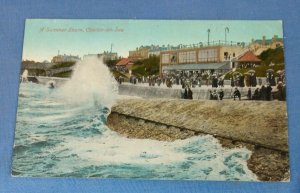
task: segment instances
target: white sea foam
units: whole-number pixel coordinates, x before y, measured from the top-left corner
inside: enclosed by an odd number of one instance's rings
[[[98,57],[90,56],[91,57],[86,57],[81,61],[77,62],[72,75],[71,79],[64,85],[60,88],[58,93],[68,102],[80,104],[99,104],[109,108],[113,105],[117,97],[118,91],[118,86],[116,81],[106,65],[103,63],[102,58],[99,59]]]
[[[65,142],[62,147],[69,149],[81,159],[92,165],[129,164],[144,165],[162,165],[169,166],[186,163],[193,159],[193,166],[189,170],[189,172],[200,173],[203,169],[211,167],[213,169],[207,177],[207,179],[214,180],[226,180],[227,177],[219,172],[226,171],[241,180],[257,180],[256,175],[251,172],[247,167],[246,161],[252,153],[245,148],[227,149],[222,148],[217,139],[216,139],[211,136],[197,136],[183,140],[177,140],[173,142],[168,142],[145,139],[129,139],[109,130],[100,137],[92,137],[87,139],[68,136],[65,138]],[[235,168],[231,169],[228,165],[240,166],[245,172],[245,174],[229,170],[235,170]],[[192,153],[186,150],[190,148],[204,150],[200,153]],[[196,179],[197,174],[190,174]],[[228,163],[224,160],[228,157]],[[180,168],[177,173],[179,175]],[[85,168],[85,165],[80,166]]]

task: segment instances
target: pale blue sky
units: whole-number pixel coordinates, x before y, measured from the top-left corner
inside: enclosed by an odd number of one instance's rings
[[[229,32],[227,36],[227,41],[231,41],[250,42],[252,38],[257,39],[261,39],[264,34],[268,40],[274,35],[278,35],[281,39],[283,37],[282,26],[282,22],[278,20],[265,21],[215,20],[119,20],[82,20],[33,19],[27,19],[26,22],[23,49],[23,60],[27,59],[38,61],[50,60],[60,49],[60,54],[69,54],[82,56],[86,54],[92,54],[101,53],[106,50],[110,50],[110,44],[113,43],[113,51],[124,57],[128,57],[128,51],[136,48],[142,45],[166,45],[193,44],[201,42],[207,42],[207,29],[211,29],[210,36],[210,41],[225,40],[225,27],[229,27]],[[115,28],[124,29],[124,32],[46,32],[46,28],[53,29],[66,29],[73,28],[86,30],[87,28],[108,29],[106,28],[117,29]],[[44,28],[44,32],[40,30]]]

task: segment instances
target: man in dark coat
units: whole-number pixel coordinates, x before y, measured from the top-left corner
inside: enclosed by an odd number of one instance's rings
[[[266,94],[267,90],[266,92],[266,87],[263,85],[260,90],[260,98],[258,99],[265,100],[266,100],[267,96],[267,92]]]
[[[193,93],[191,89],[189,87],[187,93],[187,98],[189,99],[193,99]]]
[[[219,92],[219,99],[222,100],[224,96],[224,91],[221,89]]]
[[[188,92],[186,88],[185,87],[184,95],[184,99],[188,99]]]
[[[249,100],[253,99],[251,98],[252,96],[252,92],[250,87],[248,90],[248,92],[247,96],[248,100]]]
[[[241,99],[241,93],[240,92],[236,87],[235,90],[233,94],[234,99],[234,101],[236,97],[238,97],[240,101]]]
[[[217,88],[218,86],[218,79],[215,75],[215,77],[213,77],[212,82],[212,87]]]
[[[259,100],[260,98],[260,93],[259,88],[256,88],[252,97],[252,100]]]
[[[272,95],[271,90],[272,92],[272,88],[270,84],[268,84],[266,88],[266,100],[270,101],[272,99]]]

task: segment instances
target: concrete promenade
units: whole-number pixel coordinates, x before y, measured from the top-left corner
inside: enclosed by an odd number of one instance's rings
[[[228,148],[245,147],[253,152],[250,158],[247,162],[249,168],[257,175],[260,180],[269,181],[279,181],[289,179],[288,135],[287,122],[286,103],[281,101],[240,101],[226,100],[222,101],[200,100],[166,99],[120,99],[115,106],[113,106],[107,120],[107,124],[109,128],[117,132],[130,138],[151,139],[165,141],[171,141],[184,139],[198,135],[211,135],[218,139],[223,146]]]

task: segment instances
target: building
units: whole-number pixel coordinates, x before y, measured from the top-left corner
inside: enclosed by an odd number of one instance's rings
[[[121,70],[126,71],[130,69],[131,69],[131,68],[134,63],[131,59],[127,58],[124,58],[120,60],[116,65],[117,70]]]
[[[99,57],[99,54],[87,54],[83,56],[83,60],[84,60],[89,57]]]
[[[276,35],[275,35],[270,39],[266,39],[266,36],[263,36],[262,39],[253,39],[251,40],[251,44],[249,46],[253,51],[254,49],[255,55],[259,55],[264,51],[268,49],[274,49],[278,47],[283,47],[283,38],[280,38]]]
[[[58,55],[53,57],[51,61],[52,63],[56,63],[69,62],[76,62],[82,59],[77,55],[78,56],[68,55],[65,54],[63,55],[58,54]]]
[[[133,51],[129,51],[129,57],[127,57],[131,59],[138,60],[145,59],[149,57],[149,48],[150,50],[149,46],[142,46],[138,48],[135,48],[137,49]]]
[[[194,71],[203,72],[208,70],[212,72],[218,72],[223,73],[231,70],[232,66],[232,60],[242,53],[243,53],[245,49],[244,44],[239,44],[223,45],[219,45],[195,46],[190,46],[188,49],[186,46],[182,46],[178,49],[163,51],[160,54],[160,74],[173,71]]]
[[[160,56],[160,52],[170,50],[179,49],[181,45],[176,46],[166,45],[168,46],[162,45],[163,46],[155,45],[151,45],[149,49],[148,56],[148,57],[153,56]]]
[[[133,51],[129,51],[129,58],[136,60],[139,60],[149,58],[151,56],[160,56],[160,52],[170,50],[178,49],[180,48],[180,44],[179,46],[166,45],[168,46],[162,45],[163,46],[155,45],[151,45],[149,46],[142,46]]]
[[[102,57],[104,62],[111,60],[117,60],[118,58],[118,57],[117,53],[105,51],[103,53],[97,54],[88,54],[83,56],[83,60],[84,59],[87,57],[96,57],[100,58]]]
[[[232,67],[235,68],[251,68],[257,66],[261,64],[261,60],[255,55],[253,51],[249,50],[238,56],[235,60],[234,58]]]
[[[103,53],[99,54],[99,57],[103,57],[103,60],[106,61],[113,60],[117,60],[118,58],[118,54],[114,52],[112,52],[104,51]]]

